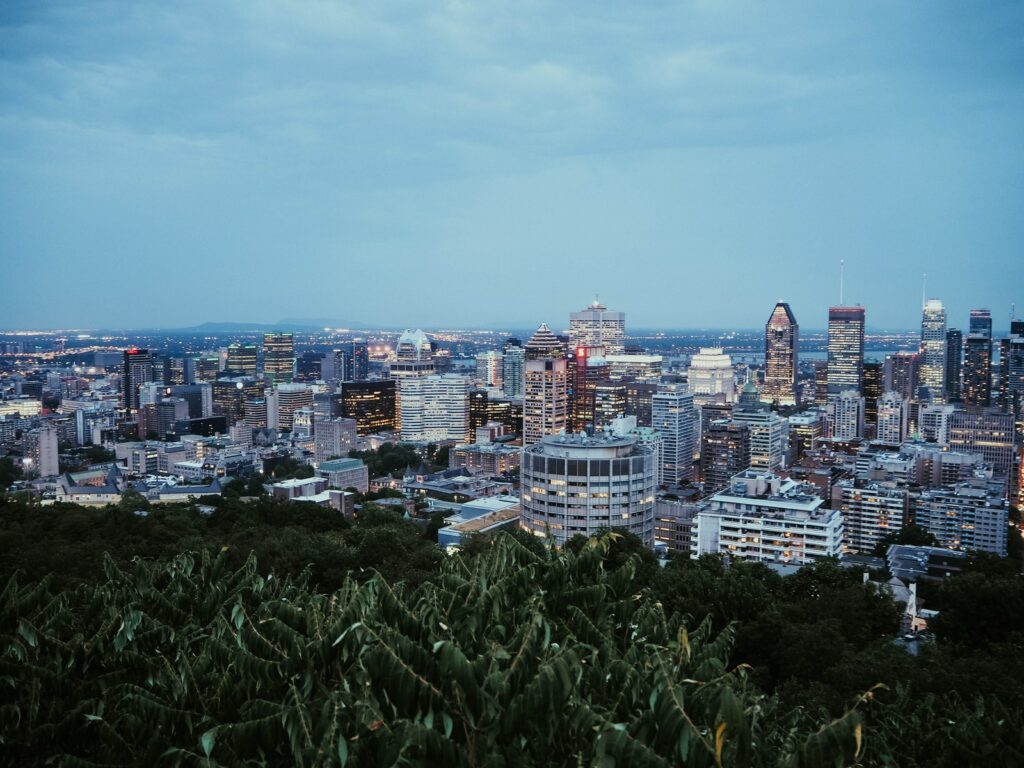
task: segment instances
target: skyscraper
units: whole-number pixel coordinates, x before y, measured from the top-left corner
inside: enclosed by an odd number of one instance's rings
[[[865,437],[874,437],[878,411],[878,400],[883,394],[883,377],[882,364],[876,361],[864,361],[861,393],[865,399],[865,409],[864,413],[865,425]]]
[[[476,379],[482,386],[498,388],[502,387],[503,357],[502,353],[492,350],[476,354]]]
[[[925,396],[935,402],[942,402],[944,398],[946,355],[946,313],[941,300],[929,299],[924,306],[922,314],[921,337],[921,360],[919,378],[920,386]]]
[[[756,387],[748,381],[741,392],[738,403],[733,410],[733,421],[744,424],[750,429],[750,460],[751,466],[761,469],[775,470],[783,466],[788,437],[788,422],[762,402]]]
[[[606,354],[613,355],[625,354],[624,333],[625,316],[623,312],[611,311],[596,300],[582,311],[571,313],[569,331],[571,348],[583,346],[590,347],[603,346]]]
[[[532,445],[545,436],[556,435],[565,431],[569,425],[569,379],[568,362],[564,353],[564,345],[551,332],[546,324],[542,324],[528,342],[526,348],[524,399],[523,445]]]
[[[263,338],[264,360],[264,375],[272,380],[272,384],[289,383],[293,380],[295,366],[294,343],[294,337],[292,333],[278,332],[266,332]]]
[[[991,313],[986,309],[973,309],[970,315],[970,330],[965,343],[965,354],[963,378],[963,401],[970,406],[989,406],[992,401],[992,350]]]
[[[838,394],[830,396],[828,407],[830,419],[832,423],[832,437],[838,440],[851,440],[863,437],[864,431],[864,419],[865,403],[864,399],[857,390],[850,389]]]
[[[699,417],[693,401],[693,395],[687,391],[685,385],[662,385],[660,392],[653,395],[651,426],[661,434],[660,466],[658,472],[659,485],[671,485],[693,481],[693,471],[696,431],[695,426]]]
[[[228,346],[227,351],[226,370],[237,376],[256,376],[258,372],[258,353],[256,345],[250,344],[235,343]]]
[[[505,342],[502,360],[502,390],[508,398],[522,398],[523,392],[525,352],[519,339],[510,338]]]
[[[395,429],[396,423],[396,382],[391,380],[348,382],[342,383],[339,399],[339,410],[342,417],[354,419],[357,425],[357,431],[360,436]]]
[[[992,336],[992,321],[990,309],[972,309],[970,313],[969,330],[969,334],[980,334],[991,340]]]
[[[346,350],[348,352],[347,367],[344,372],[344,377],[348,380],[359,382],[367,381],[369,373],[369,354],[367,342],[362,340],[353,340],[348,346]]]
[[[705,496],[710,495],[726,488],[731,478],[748,468],[751,464],[750,429],[745,425],[723,419],[713,421],[703,430],[701,449],[701,471]]]
[[[731,357],[723,352],[722,348],[700,348],[697,354],[691,356],[687,379],[690,390],[695,396],[695,402],[702,404],[714,402],[733,403],[736,397],[734,376]]]
[[[463,443],[468,441],[470,429],[469,400],[470,383],[468,377],[446,374],[405,378],[401,381],[399,403],[400,411],[401,437],[403,441],[418,442],[429,442],[451,441]]]
[[[827,378],[829,395],[837,395],[850,390],[860,392],[862,385],[865,320],[865,312],[863,307],[855,306],[835,306],[829,308],[828,323],[828,359]]]
[[[767,402],[776,402],[782,405],[792,405],[797,403],[796,381],[798,360],[799,326],[792,311],[787,303],[780,301],[775,306],[766,325],[765,336],[765,384],[763,396]]]
[[[897,445],[905,441],[909,433],[909,409],[907,400],[898,392],[888,391],[877,401],[877,417],[876,440],[892,445]]]
[[[1011,333],[1009,337],[1000,340],[999,398],[1001,406],[1016,411],[1024,399],[1024,321],[1016,321],[1011,323]]]
[[[960,402],[962,398],[961,376],[962,370],[963,335],[959,329],[949,329],[946,335],[946,354],[945,387],[946,398],[948,402]]]
[[[596,386],[610,381],[610,367],[603,354],[603,347],[580,346],[575,349],[574,357],[570,362],[570,374],[571,380],[569,430],[576,432],[583,431],[590,427],[596,427],[595,398]]]
[[[130,348],[123,353],[122,377],[122,405],[128,412],[136,412],[139,407],[139,385],[154,382],[153,357],[148,349]]]
[[[883,391],[890,391],[899,393],[904,399],[914,398],[917,394],[921,356],[921,352],[896,352],[886,356],[883,368]]]

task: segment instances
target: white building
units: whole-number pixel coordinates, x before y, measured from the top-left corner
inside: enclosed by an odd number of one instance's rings
[[[331,458],[347,456],[357,442],[357,423],[354,419],[344,418],[318,418],[314,419],[314,455],[315,463],[319,465]]]
[[[502,388],[503,356],[500,352],[490,350],[476,355],[476,380],[480,385],[485,387]]]
[[[569,411],[568,386],[568,366],[565,357],[546,357],[525,360],[525,379],[523,413],[523,445],[529,445],[538,441],[545,436],[556,435],[564,431],[568,425]]]
[[[341,489],[353,488],[360,493],[366,493],[369,485],[368,468],[361,460],[352,458],[341,458],[322,462],[317,469],[317,475],[326,479],[329,487]]]
[[[698,511],[693,536],[692,555],[721,554],[768,563],[804,565],[824,557],[837,557],[842,554],[844,532],[842,515],[839,510],[825,508],[821,497],[817,495],[813,486],[788,479],[783,480],[768,471],[751,469],[733,477],[728,488],[716,494]]]
[[[908,491],[891,483],[880,483],[851,479],[838,481],[833,490],[833,506],[841,511],[844,517],[845,542],[851,552],[870,554],[878,543],[887,536],[901,531],[908,511]]]
[[[899,392],[890,391],[885,393],[878,399],[876,439],[880,442],[895,445],[901,444],[907,437],[909,433],[909,403]]]
[[[38,473],[39,477],[51,477],[59,474],[58,430],[52,424],[47,424],[26,434],[25,441],[26,469]]]
[[[606,354],[618,355],[625,353],[624,338],[625,315],[623,312],[609,311],[606,306],[596,300],[582,311],[571,313],[569,332],[571,348],[604,346]]]
[[[949,444],[949,433],[950,423],[955,409],[953,405],[934,404],[921,407],[919,415],[919,432],[924,440],[945,446]]]
[[[753,384],[747,383],[739,399],[739,403],[733,410],[732,421],[747,426],[750,431],[750,445],[751,467],[773,471],[783,466],[788,443],[788,421],[759,400],[761,395]]]
[[[658,481],[661,486],[692,482],[697,430],[699,416],[694,404],[694,397],[681,385],[663,385],[660,391],[652,396],[652,416],[651,427],[661,435]]]
[[[946,313],[941,300],[931,299],[925,303],[922,313],[921,338],[921,361],[919,369],[919,383],[927,392],[933,402],[943,402],[944,398],[946,355]]]
[[[603,529],[623,529],[635,534],[649,546],[654,544],[654,513],[657,472],[654,448],[639,444],[634,437],[616,437],[610,433],[601,433],[595,436],[577,434],[549,436],[523,450],[521,473],[521,525],[538,536],[551,536],[560,546],[576,535],[589,536]]]
[[[828,401],[828,408],[831,427],[831,436],[836,439],[843,440],[851,440],[863,437],[864,431],[864,423],[865,401],[856,390],[847,390],[837,395],[830,395]]]
[[[662,375],[663,359],[662,355],[640,354],[605,354],[604,359],[609,367],[609,377],[611,381],[618,381],[628,378],[638,381],[658,383]]]
[[[405,378],[400,383],[401,394],[400,401],[401,440],[411,442],[431,442],[452,441],[464,444],[469,438],[469,397],[470,383],[468,378],[452,374]]]
[[[279,384],[274,391],[276,398],[276,415],[277,429],[291,431],[293,424],[293,418],[295,411],[301,408],[313,408],[313,389],[304,384]],[[268,421],[270,408],[270,396],[268,396]]]
[[[731,357],[720,348],[701,348],[698,353],[691,357],[688,373],[688,382],[690,390],[695,395],[695,402],[702,404],[717,402],[732,403],[736,401],[735,381]]]

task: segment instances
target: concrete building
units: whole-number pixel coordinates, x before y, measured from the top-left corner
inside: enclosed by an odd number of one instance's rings
[[[347,418],[329,418],[317,417],[313,423],[314,449],[315,462],[318,466],[332,458],[347,456],[349,451],[355,447],[358,438],[356,420]]]
[[[864,436],[864,423],[865,401],[858,390],[850,389],[837,394],[830,394],[828,404],[831,438],[839,440],[854,440]]]
[[[956,486],[925,490],[913,500],[913,516],[915,524],[923,528],[933,535],[942,547],[961,550],[975,550],[1005,556],[1007,552],[1008,520],[1008,506],[1000,484],[979,480],[960,483]]]
[[[546,436],[558,435],[569,427],[569,377],[566,356],[559,351],[562,346],[546,326],[542,325],[531,339],[526,348],[525,379],[523,413],[523,445],[531,445]]]
[[[301,408],[313,408],[313,389],[305,384],[295,383],[297,384],[280,384],[275,388],[274,395],[276,402],[276,428],[285,431],[291,431],[293,426],[294,413]],[[276,375],[284,376],[284,373],[279,371]]]
[[[750,469],[732,478],[728,488],[714,495],[697,512],[692,555],[721,554],[765,563],[802,566],[824,557],[839,557],[843,551],[844,526],[841,511],[824,507],[824,501],[810,485],[780,478],[769,471]]]
[[[663,362],[663,356],[655,354],[608,354],[606,349],[604,357],[609,367],[609,379],[615,382],[627,380],[657,383],[661,381]]]
[[[46,424],[25,434],[25,469],[38,474],[41,478],[51,477],[60,474],[59,464],[58,431],[52,424]]]
[[[331,488],[342,489],[354,488],[358,493],[367,493],[369,485],[368,468],[360,459],[350,458],[340,458],[322,461],[316,471],[317,476],[326,480],[327,485]]]
[[[892,445],[898,445],[907,439],[909,432],[909,403],[899,392],[889,391],[878,399],[877,416],[876,439],[880,442]]]
[[[295,368],[294,337],[292,333],[280,332],[266,332],[263,337],[264,367],[264,375],[274,384],[289,383],[293,380]]]
[[[895,485],[849,478],[837,481],[832,491],[832,506],[842,512],[844,519],[845,541],[848,551],[869,555],[880,541],[887,536],[901,532],[909,512],[909,498],[907,489]]]
[[[788,443],[788,421],[761,402],[761,396],[754,385],[748,382],[740,396],[739,402],[733,410],[732,421],[745,425],[750,429],[750,467],[767,470],[774,470],[783,467]]]
[[[522,527],[539,536],[552,536],[559,547],[575,535],[590,536],[604,529],[623,529],[635,534],[649,546],[654,545],[654,511],[657,474],[654,448],[639,443],[634,437],[617,437],[607,433],[596,435],[551,435],[524,449],[521,468],[522,508]]]
[[[405,378],[401,381],[399,402],[401,431],[401,440],[411,442],[441,442],[448,441],[463,443],[467,441],[470,431],[469,397],[470,383],[468,378],[452,374],[444,374]]]
[[[581,346],[603,346],[607,354],[620,355],[625,353],[624,337],[625,313],[608,310],[606,306],[596,300],[582,311],[571,313],[569,330],[570,346],[574,348]]]
[[[652,396],[652,410],[651,427],[661,434],[660,465],[658,469],[658,485],[673,485],[691,482],[694,478],[694,456],[697,448],[698,422],[699,416],[694,404],[694,396],[681,384],[663,384],[660,391]]]
[[[498,389],[502,389],[503,359],[502,353],[491,350],[476,354],[476,381],[481,386]]]
[[[763,395],[767,402],[776,402],[782,405],[792,405],[797,403],[796,381],[798,368],[799,326],[792,311],[787,303],[780,301],[776,305],[766,325],[765,336],[765,385]]]
[[[946,313],[941,300],[931,299],[925,303],[922,313],[921,344],[920,384],[924,392],[925,396],[934,402],[941,403],[945,400],[946,332]]]
[[[694,402],[699,405],[711,403],[734,403],[736,399],[735,381],[731,357],[720,348],[702,348],[690,358],[687,379],[690,391],[694,396]]]
[[[863,307],[855,306],[834,306],[829,308],[828,319],[828,352],[827,385],[829,395],[838,395],[851,390],[861,393],[862,384],[865,323],[865,312]]]
[[[948,422],[948,443],[950,450],[962,453],[981,455],[986,464],[991,465],[996,476],[1004,480],[1008,479],[1014,470],[1015,431],[1013,414],[998,408],[969,407],[962,410],[957,410],[950,415]]]
[[[525,350],[521,345],[518,339],[510,339],[506,342],[502,358],[502,389],[507,398],[523,398],[524,381]]]

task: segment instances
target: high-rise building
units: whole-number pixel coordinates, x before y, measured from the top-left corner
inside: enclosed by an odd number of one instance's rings
[[[595,393],[598,385],[609,382],[610,378],[610,367],[603,353],[603,347],[594,347],[580,346],[575,349],[575,356],[570,362],[570,411],[568,431],[579,432],[597,426]]]
[[[880,442],[892,445],[898,445],[905,441],[909,434],[909,403],[900,393],[891,391],[885,393],[877,402],[877,417],[876,440]]]
[[[525,351],[519,339],[510,338],[505,342],[502,358],[502,388],[505,395],[510,398],[523,398]]]
[[[42,478],[58,475],[60,471],[59,466],[59,436],[58,429],[50,422],[37,429],[27,432],[25,436],[25,457],[31,461],[27,465],[26,469]]]
[[[722,348],[702,348],[691,357],[687,378],[690,391],[694,396],[695,402],[702,405],[712,402],[734,403],[736,398],[735,381],[731,357],[723,352]]]
[[[399,380],[408,378],[432,375],[435,371],[434,361],[432,356],[433,346],[426,334],[421,330],[405,330],[400,336],[396,344],[395,353],[396,359],[389,364],[390,378]]]
[[[786,420],[761,401],[761,396],[754,385],[748,381],[740,395],[738,404],[734,407],[732,417],[735,422],[746,425],[750,430],[751,466],[759,469],[774,470],[782,467],[786,453],[788,437]]]
[[[314,417],[313,425],[314,445],[314,457],[317,465],[334,458],[346,457],[351,449],[355,446],[357,438],[357,426],[354,419],[346,418],[332,418]]]
[[[492,350],[476,354],[476,379],[481,386],[497,388],[502,388],[503,358],[502,353]]]
[[[870,554],[884,538],[901,531],[908,513],[908,493],[906,489],[886,484],[847,478],[839,481],[833,488],[833,506],[843,512],[844,522],[845,542],[849,551],[856,553]]]
[[[836,395],[851,390],[860,393],[862,384],[865,325],[865,312],[863,307],[855,306],[834,306],[829,308],[828,323],[828,359],[827,378],[829,395]]]
[[[219,355],[203,355],[190,358],[191,370],[190,383],[205,382],[214,382],[220,375],[220,359]]]
[[[308,351],[303,353],[297,358],[294,379],[297,382],[315,382],[323,378],[323,368],[324,354],[319,352]]]
[[[655,493],[657,479],[656,448],[639,442],[633,435],[618,436],[603,432],[593,436],[582,434],[550,435],[523,449],[521,469],[521,525],[535,535],[552,537],[557,545],[563,545],[576,535],[590,536],[603,529],[625,530],[636,535],[648,546],[653,546]]]
[[[538,442],[542,437],[563,433],[569,426],[569,371],[563,343],[552,334],[546,324],[542,324],[527,344],[526,349],[524,399],[523,444],[528,445]]]
[[[949,444],[949,431],[950,421],[956,409],[955,406],[938,403],[922,405],[919,410],[917,422],[918,431],[923,439],[928,442],[933,442],[944,446]]]
[[[369,352],[367,342],[362,340],[353,340],[345,351],[348,352],[348,356],[344,373],[345,380],[360,382],[367,380],[369,375]]]
[[[897,392],[905,399],[910,399],[917,396],[920,359],[921,361],[921,352],[896,352],[886,356],[883,368],[883,389],[888,392]]]
[[[258,375],[258,351],[256,345],[250,344],[235,343],[228,346],[225,371],[235,376],[249,376],[254,377]]]
[[[765,384],[763,396],[767,402],[776,402],[783,405],[791,405],[797,402],[796,382],[798,366],[799,326],[792,311],[787,303],[780,301],[776,305],[766,325],[765,336]]]
[[[878,411],[878,400],[883,394],[883,375],[882,364],[874,360],[865,360],[863,367],[863,374],[861,392],[865,399],[865,437],[874,437]]]
[[[275,389],[277,409],[277,428],[283,431],[291,431],[293,426],[293,418],[295,411],[301,408],[313,408],[313,390],[308,385],[295,383],[296,384],[280,384]]]
[[[965,344],[965,348],[963,400],[966,405],[986,407],[992,404],[992,340],[982,332],[973,332],[968,335]],[[974,321],[973,313],[980,310],[972,310],[972,326]]]
[[[381,381],[346,381],[342,383],[339,398],[339,409],[341,417],[355,419],[357,426],[359,436],[394,430],[396,426],[396,382],[391,379]]]
[[[273,384],[289,383],[293,380],[295,367],[294,338],[293,333],[279,332],[266,332],[263,337],[264,375],[270,379]]]
[[[569,339],[571,348],[584,347],[603,347],[608,355],[620,355],[625,353],[624,337],[625,313],[610,310],[596,300],[581,312],[573,312],[570,316]]]
[[[1024,401],[1024,321],[1017,321],[1011,324],[1011,333],[1009,337],[1000,340],[999,397],[1002,406],[1016,412]]]
[[[469,399],[470,381],[466,377],[450,374],[407,377],[400,384],[399,417],[402,440],[412,442],[440,442],[444,441],[465,442],[469,439],[470,429]]]
[[[626,383],[607,381],[596,384],[593,391],[594,409],[593,425],[595,429],[607,429],[611,427],[612,423],[626,415],[627,397]]]
[[[699,415],[694,403],[694,396],[687,391],[685,385],[662,385],[659,392],[652,396],[652,408],[651,427],[661,434],[660,466],[658,473],[659,485],[673,485],[692,481],[696,438]]]
[[[969,407],[963,410],[957,410],[949,415],[947,427],[948,444],[951,451],[981,455],[986,463],[991,464],[996,475],[1005,482],[1014,470],[1015,423],[1013,414],[999,408]]]
[[[921,331],[921,361],[919,371],[919,381],[925,397],[934,402],[943,402],[945,395],[946,337],[946,313],[941,301],[929,298],[923,309]]]
[[[1008,532],[1008,511],[1005,498],[998,485],[979,481],[972,480],[951,486],[924,490],[912,501],[914,523],[932,534],[938,541],[941,547],[988,552],[1002,557],[1006,556]]]
[[[653,396],[658,390],[660,385],[656,383],[643,381],[627,381],[622,382],[626,389],[626,406],[625,415],[636,418],[637,427],[651,427]]]
[[[634,380],[658,383],[662,376],[663,357],[659,355],[643,354],[605,354],[604,356],[609,366],[609,376],[612,381]]]
[[[481,389],[477,388],[469,391],[468,397],[469,403],[468,407],[469,411],[469,432],[470,440],[476,434],[476,430],[491,422],[490,401],[489,393],[487,389]]]
[[[710,495],[726,488],[731,478],[748,468],[751,462],[750,430],[746,425],[723,419],[713,421],[703,430],[700,455],[701,471],[701,478],[704,484],[704,495]]]
[[[122,379],[122,406],[129,412],[135,412],[139,407],[139,385],[154,382],[153,357],[148,349],[130,348],[123,353]]]
[[[992,340],[992,321],[990,309],[973,309],[970,311],[969,330],[969,334],[980,334]]]
[[[838,440],[853,440],[863,437],[864,431],[864,419],[865,403],[864,399],[856,389],[850,389],[838,394],[830,395],[828,406],[832,437]]]
[[[962,391],[961,378],[962,374],[963,334],[959,329],[948,329],[946,336],[945,390],[947,402],[962,402]]]
[[[827,360],[812,361],[813,371],[813,401],[816,406],[825,407],[828,400],[828,367]]]

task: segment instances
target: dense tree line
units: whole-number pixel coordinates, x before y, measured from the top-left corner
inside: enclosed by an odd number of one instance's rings
[[[323,507],[265,499],[212,498],[208,515],[192,507],[146,507],[133,499],[112,508],[42,507],[9,499],[0,503],[0,645],[9,703],[0,709],[0,738],[18,763],[191,764],[716,765],[831,765],[946,766],[1024,764],[1024,585],[1008,562],[977,557],[967,572],[929,591],[929,605],[943,611],[933,625],[939,639],[913,656],[893,643],[901,610],[888,593],[861,582],[861,575],[826,561],[785,578],[758,564],[673,558],[664,566],[629,535],[575,540],[557,554],[526,533],[474,539],[459,556],[442,555],[427,528],[369,503],[355,524]]]

